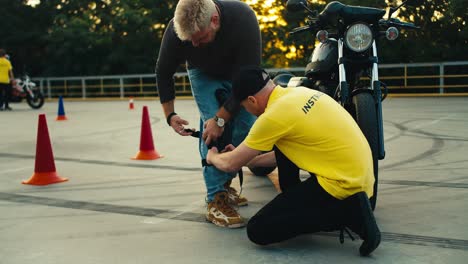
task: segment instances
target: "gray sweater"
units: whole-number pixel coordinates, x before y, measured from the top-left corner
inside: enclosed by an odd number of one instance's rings
[[[196,68],[202,70],[214,78],[231,81],[233,75],[241,66],[248,65],[255,65],[259,66],[261,62],[261,37],[257,19],[254,12],[248,5],[243,2],[235,0],[226,0],[220,1],[214,0],[215,4],[219,7],[220,13],[220,28],[216,35],[215,40],[211,43],[202,47],[194,47],[190,41],[181,41],[176,34],[173,25],[173,19],[169,23],[163,37],[156,66],[156,80],[159,92],[161,104],[162,103],[175,99],[174,82],[173,77],[179,65],[186,62],[189,69]]]

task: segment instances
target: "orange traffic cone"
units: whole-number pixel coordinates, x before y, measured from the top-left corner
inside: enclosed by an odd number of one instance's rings
[[[134,108],[134,103],[132,95],[129,100],[129,110],[133,110]]]
[[[67,178],[63,178],[57,175],[55,166],[53,153],[47,125],[46,118],[45,114],[40,114],[38,122],[38,128],[36,148],[36,153],[35,166],[34,173],[30,179],[22,182],[23,184],[38,185],[45,185],[62,182],[68,180]]]
[[[138,160],[154,160],[162,157],[155,149],[154,147],[151,127],[147,105],[143,107],[142,122],[141,129],[140,146],[140,150],[137,154],[133,159]]]

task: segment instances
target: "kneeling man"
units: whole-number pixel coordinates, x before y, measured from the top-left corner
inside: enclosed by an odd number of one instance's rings
[[[233,95],[247,111],[258,117],[245,140],[236,148],[232,147],[220,154],[216,148],[210,149],[207,156],[207,162],[224,171],[238,171],[243,165],[256,166],[278,166],[279,181],[282,192],[252,217],[247,226],[247,233],[250,240],[256,244],[265,245],[286,240],[302,234],[324,231],[342,230],[339,238],[343,239],[343,230],[351,229],[364,240],[360,248],[360,255],[367,256],[379,246],[381,235],[368,200],[373,194],[373,164],[371,150],[365,137],[351,115],[330,97],[323,93],[305,87],[285,88],[275,85],[264,70],[256,66],[249,66],[241,69],[233,81]],[[306,181],[300,181],[299,169],[309,172],[311,176]],[[259,155],[262,151],[273,150],[265,154]]]

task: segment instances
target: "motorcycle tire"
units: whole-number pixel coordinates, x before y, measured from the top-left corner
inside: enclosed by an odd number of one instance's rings
[[[259,176],[266,176],[276,169],[276,167],[248,167],[249,169],[254,175]]]
[[[372,153],[375,180],[373,189],[375,194],[369,199],[373,211],[376,207],[378,188],[378,161],[379,139],[378,124],[375,100],[372,94],[368,92],[363,92],[356,95],[352,98],[352,114],[355,119],[361,130],[365,136],[370,146]]]
[[[29,106],[34,109],[38,109],[42,107],[44,103],[44,99],[45,101],[43,94],[40,92],[34,92],[35,97],[34,99],[29,96],[28,95],[26,99]]]

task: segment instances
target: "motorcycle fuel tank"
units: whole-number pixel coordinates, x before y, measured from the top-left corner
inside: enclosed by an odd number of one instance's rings
[[[334,71],[337,66],[338,60],[338,49],[337,40],[331,38],[325,43],[320,43],[314,50],[310,60],[306,67],[305,73],[307,77],[313,77],[319,75],[319,76],[324,75],[330,74]]]

